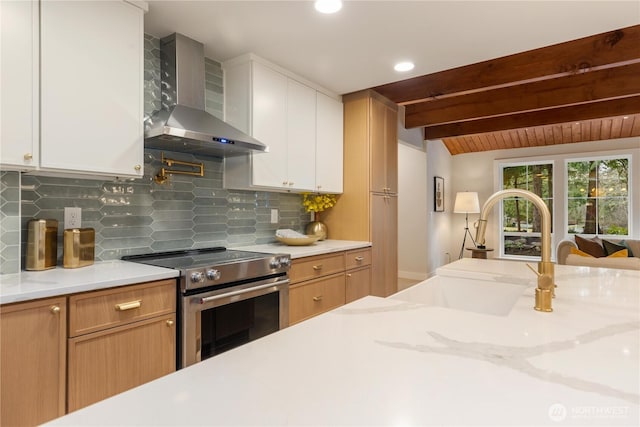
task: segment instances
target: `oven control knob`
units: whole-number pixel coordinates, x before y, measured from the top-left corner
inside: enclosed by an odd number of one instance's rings
[[[195,283],[203,282],[204,280],[204,274],[201,272],[193,272],[191,275],[191,281]]]
[[[216,280],[220,279],[221,275],[221,273],[219,270],[213,269],[208,269],[206,273],[208,279],[211,280]]]
[[[283,257],[279,259],[280,264],[284,267],[288,267],[291,265],[291,261],[290,259],[286,257]]]
[[[281,264],[280,260],[277,258],[273,258],[270,262],[270,267],[273,268],[280,268]]]

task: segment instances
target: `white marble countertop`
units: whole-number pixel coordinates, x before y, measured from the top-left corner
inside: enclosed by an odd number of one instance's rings
[[[506,315],[497,316],[426,304],[419,295],[439,284],[466,281],[476,287],[481,282],[438,275],[388,299],[368,297],[288,328],[53,421],[52,425],[477,425],[640,425],[640,272],[556,266],[557,288],[553,314],[533,311],[533,281],[510,285],[500,282],[497,286],[520,286],[521,292]],[[501,276],[527,270],[523,263],[492,264],[487,260],[458,260],[448,268],[468,271],[476,261],[481,261],[488,274],[495,268]]]
[[[255,252],[274,253],[285,253],[290,254],[292,259],[335,252],[344,251],[363,248],[372,246],[370,242],[362,241],[330,240],[319,241],[307,246],[290,246],[280,243],[275,243],[238,247],[230,248],[232,249],[243,250]]]
[[[54,269],[42,271],[24,271],[14,274],[0,275],[0,304],[25,301],[48,297],[107,288],[168,278],[178,277],[179,273],[175,270],[118,260],[97,262],[92,265],[75,269],[66,269],[60,266]],[[335,240],[326,240],[307,246],[288,246],[280,243],[276,243],[238,247],[230,249],[269,253],[289,253],[293,259],[303,257],[362,248],[371,246],[371,242]]]
[[[74,269],[66,269],[59,266],[54,269],[39,271],[24,271],[20,273],[5,275],[0,275],[0,304],[24,301],[107,288],[131,284],[177,277],[180,273],[175,270],[124,261],[115,260],[96,262],[92,265]]]

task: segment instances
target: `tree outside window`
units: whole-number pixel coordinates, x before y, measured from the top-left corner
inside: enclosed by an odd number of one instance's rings
[[[523,198],[514,197],[502,200],[503,225],[502,230],[504,255],[521,256],[540,256],[541,248],[541,216],[534,204]],[[553,217],[553,163],[528,163],[510,166],[503,166],[502,171],[502,177],[503,189],[522,189],[530,191],[541,197],[548,207]]]
[[[613,158],[611,159],[593,159],[567,162],[567,232],[577,234],[610,235],[628,235],[629,223],[629,199],[628,192],[629,158]]]

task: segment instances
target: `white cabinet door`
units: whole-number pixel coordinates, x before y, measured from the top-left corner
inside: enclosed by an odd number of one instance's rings
[[[343,193],[343,103],[322,93],[318,92],[317,94],[316,121],[316,190],[320,192],[331,193]]]
[[[287,104],[287,148],[288,152],[287,165],[287,177],[288,185],[291,189],[311,191],[315,189],[315,130],[316,90],[290,79],[288,83]]]
[[[38,65],[39,50],[38,45],[38,1],[0,1],[0,3],[0,100],[0,165],[3,169],[26,170],[34,169],[38,164]]]
[[[84,173],[95,175],[130,177],[142,176],[143,152],[143,11],[132,4],[119,1],[82,2],[72,1],[43,1],[41,6],[41,165],[43,169]]]
[[[287,134],[287,78],[263,65],[254,62],[252,69],[252,82],[253,86],[252,95],[252,136],[269,147],[269,153],[252,154],[253,169],[252,174],[252,183],[257,186],[280,187],[287,186],[287,146],[286,142]]]

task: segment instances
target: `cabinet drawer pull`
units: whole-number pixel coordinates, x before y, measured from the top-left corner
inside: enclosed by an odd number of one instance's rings
[[[313,266],[313,270],[318,271],[322,269],[323,267],[323,265],[321,264],[317,265],[315,265]]]
[[[362,262],[364,259],[364,257],[362,256],[357,256],[356,258],[355,256],[355,261],[358,262]]]
[[[167,327],[169,327],[173,326],[174,322],[173,320],[167,320],[166,323]]]
[[[120,303],[115,305],[115,310],[118,311],[124,311],[133,309],[138,308],[141,306],[141,300],[134,300],[136,301],[132,301],[124,303]]]
[[[33,159],[33,155],[30,153],[25,153],[23,157],[25,161],[31,161]]]
[[[346,276],[350,278],[351,276],[352,278],[352,274],[351,273],[347,273]]]
[[[55,305],[54,305],[50,307],[50,311],[52,314],[56,314],[56,315],[60,313],[61,309],[59,306]]]
[[[134,170],[139,171],[142,169],[141,165],[138,164],[134,166]]]
[[[312,301],[318,302],[322,300],[323,296],[321,295],[317,296],[316,296],[312,298],[314,300]]]

